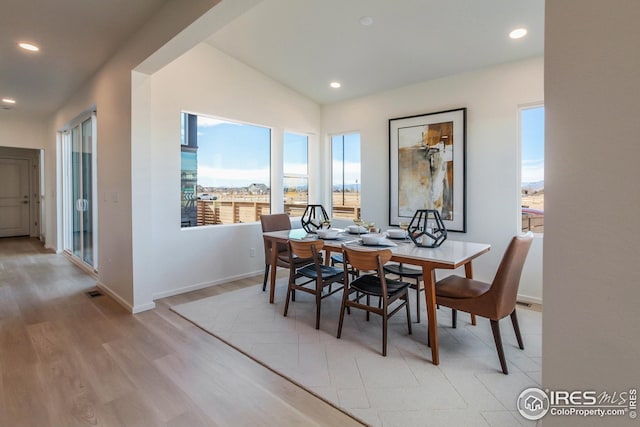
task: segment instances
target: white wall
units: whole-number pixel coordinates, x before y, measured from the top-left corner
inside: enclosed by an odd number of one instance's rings
[[[39,166],[46,177],[52,176],[54,178],[55,150],[51,150],[48,144],[46,120],[41,117],[24,116],[15,110],[9,110],[7,111],[0,111],[0,147],[9,147],[40,150],[44,150],[44,164]],[[48,193],[44,188],[39,190],[43,196],[40,202],[42,204],[41,212],[55,212],[55,195]],[[46,223],[50,214],[41,219],[41,230],[40,234],[46,238],[50,225]],[[55,245],[47,245],[48,248],[53,249]],[[40,163],[40,159],[35,159],[36,164]]]
[[[466,174],[467,190],[467,234],[451,233],[450,239],[486,242],[492,245],[490,253],[479,258],[474,264],[475,276],[480,279],[491,280],[510,238],[519,232],[520,201],[519,196],[519,152],[518,117],[520,105],[543,101],[543,58],[535,58],[413,85],[341,103],[322,107],[323,135],[349,131],[359,131],[361,135],[362,153],[362,216],[384,226],[389,225],[388,119],[465,107],[467,111],[467,165]],[[528,258],[526,270],[522,279],[520,293],[532,301],[541,301],[541,239],[537,239]],[[324,152],[326,162],[330,162],[330,148],[327,142]],[[324,200],[330,201],[330,194],[325,193]],[[328,184],[331,178],[325,175],[324,180]]]
[[[180,222],[180,112],[184,111],[220,117],[270,127],[276,136],[287,130],[310,134],[310,153],[317,152],[320,123],[320,108],[317,104],[210,46],[204,42],[151,76],[149,88],[142,84],[137,88],[144,93],[150,92],[150,133],[151,143],[147,145],[147,161],[141,166],[148,169],[147,176],[139,178],[148,180],[147,192],[149,237],[146,256],[136,260],[135,288],[145,289],[152,294],[148,298],[157,298],[258,273],[264,270],[263,244],[259,223],[209,226],[181,230]],[[255,248],[257,256],[250,258],[250,248]],[[272,153],[281,153],[281,147],[272,147]],[[310,154],[311,161],[317,161],[317,156]]]
[[[640,386],[640,321],[639,314],[640,289],[638,213],[640,209],[639,181],[640,89],[638,43],[640,39],[640,1],[563,0],[546,2],[545,60],[546,148],[545,156],[546,202],[544,255],[543,386],[550,389],[620,392]],[[587,418],[545,416],[544,426],[637,425],[637,421],[624,417]]]
[[[7,111],[0,111],[0,146],[35,149],[46,149],[48,141],[46,121],[39,117],[28,117],[21,116],[17,111],[9,110]]]
[[[47,136],[47,147],[51,153],[56,149],[56,132],[88,108],[96,105],[98,121],[97,168],[99,221],[98,226],[99,284],[125,306],[134,312],[135,306],[133,287],[132,234],[132,170],[131,166],[132,136],[132,70],[187,26],[216,4],[217,0],[182,0],[167,2],[137,33],[132,36],[96,74],[77,91],[75,95],[54,114]],[[53,209],[48,219],[47,230],[52,230],[47,237],[47,245],[58,240],[56,232],[59,225]],[[54,163],[52,172],[47,175],[47,190],[50,195],[56,190],[56,168]]]

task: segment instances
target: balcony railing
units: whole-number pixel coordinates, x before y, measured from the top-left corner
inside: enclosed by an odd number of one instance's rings
[[[226,224],[252,222],[259,221],[260,215],[271,213],[269,202],[243,201],[197,200],[197,225],[205,225]],[[360,207],[348,206],[333,206],[333,218],[339,218],[354,219],[360,217]],[[285,213],[293,217],[302,216],[306,205],[296,204],[284,204]]]
[[[522,207],[522,232],[531,231],[534,233],[544,233],[544,211]]]

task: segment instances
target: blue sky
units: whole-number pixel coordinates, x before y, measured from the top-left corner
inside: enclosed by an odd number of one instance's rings
[[[332,153],[333,161],[332,182],[334,186],[342,185],[343,169],[343,154],[344,156],[344,185],[352,185],[361,182],[360,178],[361,174],[360,137],[360,133],[353,133],[349,134],[332,136]]]
[[[198,184],[207,187],[227,186],[232,187],[247,186],[253,183],[270,184],[269,166],[270,162],[270,128],[227,122],[198,115]],[[247,157],[247,151],[253,154]]]
[[[252,183],[263,183],[270,186],[270,128],[229,122],[198,115],[198,183],[206,187],[227,186],[231,187],[246,186]],[[544,180],[544,107],[522,109],[521,129],[522,133],[522,182],[535,182]],[[342,184],[343,155],[344,153],[344,178],[346,186],[360,182],[361,171],[360,164],[360,135],[356,133],[332,136],[333,173],[333,186]],[[307,135],[284,133],[284,173],[290,175],[306,175],[308,171],[308,162]],[[247,157],[247,151],[255,154]]]
[[[230,122],[198,115],[198,184],[207,187],[218,187],[223,186],[236,187],[247,186],[253,183],[262,183],[270,186],[270,128]],[[304,135],[285,132],[283,152],[284,162],[284,173],[288,175],[308,175],[308,136]],[[245,154],[252,153],[251,157]]]
[[[308,175],[308,136],[304,135],[285,132],[284,136],[283,159],[283,173],[286,175]]]
[[[218,187],[223,186],[234,187],[247,186],[253,183],[263,183],[270,186],[270,128],[229,122],[204,116],[198,116],[198,184],[207,187]],[[283,158],[284,174],[306,176],[308,172],[308,135],[285,132],[284,137]],[[355,133],[344,135],[344,176],[346,184],[360,183],[360,135]],[[342,181],[342,144],[334,144],[334,184]],[[342,136],[331,138],[335,141],[339,138],[342,143]],[[254,154],[247,157],[247,151]]]
[[[522,109],[521,116],[522,148],[522,164],[521,179],[523,183],[530,182],[544,181],[544,107]]]

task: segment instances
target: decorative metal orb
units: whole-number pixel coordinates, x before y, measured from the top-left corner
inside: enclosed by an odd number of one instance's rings
[[[438,211],[429,209],[424,209],[416,211],[408,227],[407,233],[416,246],[432,248],[438,247],[447,239],[447,231],[445,226]]]
[[[318,204],[319,205],[307,205],[303,214],[301,218],[301,222],[303,229],[309,233],[315,233],[319,229],[326,228],[330,228],[330,220],[323,206]]]

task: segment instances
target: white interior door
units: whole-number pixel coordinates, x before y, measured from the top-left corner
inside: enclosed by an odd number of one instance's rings
[[[25,159],[0,158],[0,237],[7,237],[29,235],[30,231],[30,209],[29,186],[29,161]]]

